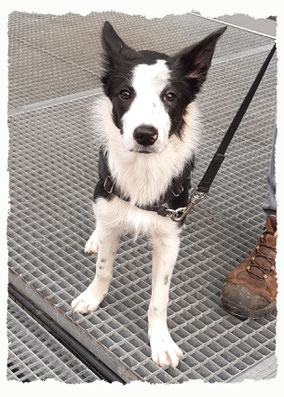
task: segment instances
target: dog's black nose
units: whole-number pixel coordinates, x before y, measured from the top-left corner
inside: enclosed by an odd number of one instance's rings
[[[147,146],[153,145],[156,141],[158,137],[158,133],[157,129],[152,126],[142,125],[141,125],[134,130],[134,138],[140,145]]]

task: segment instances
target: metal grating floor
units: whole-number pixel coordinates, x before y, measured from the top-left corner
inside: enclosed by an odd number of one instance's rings
[[[159,368],[150,360],[150,349],[147,338],[147,315],[151,286],[150,250],[144,237],[134,242],[127,236],[122,237],[114,269],[114,275],[109,292],[98,311],[84,316],[72,313],[70,306],[72,299],[86,288],[94,275],[95,257],[84,255],[83,247],[94,227],[91,205],[93,189],[96,181],[99,142],[90,124],[90,111],[94,98],[100,93],[99,80],[100,29],[105,19],[110,20],[127,43],[138,48],[149,48],[172,53],[214,30],[221,23],[190,14],[154,20],[114,13],[93,13],[84,17],[72,14],[61,16],[15,13],[10,14],[9,29],[10,44],[9,51],[10,72],[9,105],[10,153],[9,158],[11,210],[8,221],[10,282],[116,373],[127,382],[138,379],[156,383],[179,383],[192,379],[223,382],[235,381],[253,376],[270,377],[276,372],[275,349],[275,314],[259,319],[242,321],[226,313],[218,304],[225,276],[247,256],[264,224],[264,217],[261,207],[266,195],[266,173],[269,163],[276,108],[276,56],[272,62],[229,150],[227,157],[207,199],[197,207],[187,221],[187,227],[182,236],[181,248],[171,284],[168,323],[173,338],[186,354],[176,370]],[[203,142],[198,155],[193,184],[198,182],[219,142],[273,43],[273,39],[229,26],[219,43],[207,81],[198,99],[203,117]]]
[[[37,380],[55,379],[67,383],[83,383],[92,382],[99,379],[96,375],[87,368],[80,360],[75,357],[54,338],[19,306],[9,298],[8,303],[8,312],[7,321],[9,352],[8,359],[7,380],[19,380],[23,382],[29,382]]]

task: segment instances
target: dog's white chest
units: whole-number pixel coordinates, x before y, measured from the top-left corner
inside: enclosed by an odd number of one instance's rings
[[[110,156],[110,160],[109,163],[112,175],[114,176],[122,192],[130,198],[130,202],[141,206],[146,205],[150,205],[159,200],[161,196],[167,189],[174,175],[174,170],[169,163],[162,163],[157,159],[155,155],[145,156],[141,156],[130,155],[129,158],[134,157],[133,161],[126,162]]]

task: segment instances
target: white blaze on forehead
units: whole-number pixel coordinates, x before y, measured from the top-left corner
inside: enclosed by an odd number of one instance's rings
[[[143,64],[138,65],[134,68],[132,82],[134,88],[137,94],[142,93],[145,89],[150,90],[154,93],[160,95],[161,91],[165,88],[169,81],[170,77],[170,73],[169,69],[165,63],[165,60],[158,60],[155,64],[151,65]]]
[[[170,72],[164,60],[158,60],[154,65],[141,64],[136,66],[133,71],[132,83],[135,93],[135,97],[129,109],[122,118],[124,135],[123,137],[125,145],[128,149],[133,149],[136,143],[134,140],[133,135],[135,128],[141,125],[150,125],[154,127],[158,130],[158,138],[155,144],[157,151],[163,150],[167,141],[171,125],[170,118],[161,99],[161,94],[168,84],[170,80]]]

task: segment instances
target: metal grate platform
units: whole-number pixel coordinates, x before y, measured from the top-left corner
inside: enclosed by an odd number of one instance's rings
[[[94,228],[91,201],[96,178],[99,142],[90,124],[90,112],[94,97],[100,93],[98,80],[100,45],[98,37],[103,21],[109,19],[127,43],[138,48],[145,48],[150,42],[153,49],[172,53],[198,39],[220,26],[220,22],[207,20],[195,15],[170,16],[160,20],[151,20],[114,13],[93,13],[86,17],[70,14],[60,16],[14,13],[10,17],[10,104],[9,111],[10,149],[9,162],[11,211],[8,222],[10,281],[21,292],[39,306],[126,382],[137,379],[158,383],[178,383],[193,379],[228,382],[249,377],[250,371],[268,378],[275,373],[275,314],[261,319],[241,321],[226,313],[219,305],[219,297],[226,275],[248,255],[265,222],[261,207],[266,197],[266,174],[269,162],[276,107],[276,57],[272,62],[229,150],[227,157],[207,199],[197,207],[187,221],[187,227],[182,236],[181,249],[171,283],[168,322],[172,337],[186,354],[177,369],[161,369],[151,361],[147,333],[147,311],[150,298],[151,282],[150,250],[144,237],[134,242],[127,236],[122,237],[114,267],[114,275],[109,292],[97,312],[86,315],[74,314],[70,309],[71,300],[85,289],[94,276],[95,256],[86,256],[83,251],[85,242]],[[230,26],[218,45],[213,64],[199,99],[204,124],[202,145],[198,154],[193,184],[198,182],[218,144],[273,43],[272,39]],[[271,371],[262,372],[267,366],[268,359]]]
[[[9,350],[7,376],[7,380],[18,380],[24,382],[30,382],[36,380],[56,379],[66,383],[83,383],[91,382],[100,379],[65,348],[19,306],[9,298],[8,303],[8,313],[7,322]]]

